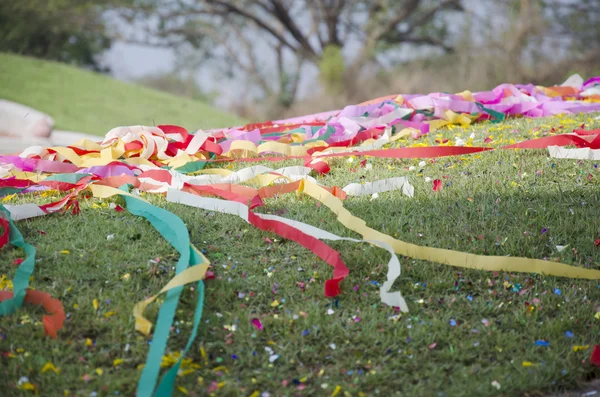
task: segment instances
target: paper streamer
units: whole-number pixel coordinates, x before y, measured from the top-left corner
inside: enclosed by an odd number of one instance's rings
[[[9,315],[13,313],[22,306],[29,284],[29,280],[33,272],[35,265],[36,248],[25,242],[22,235],[11,219],[9,211],[0,203],[0,216],[3,220],[2,226],[6,235],[6,225],[8,221],[9,244],[24,249],[26,257],[24,261],[19,266],[12,281],[13,285],[13,296],[0,302],[0,317]]]
[[[301,181],[299,191],[304,193],[319,201],[331,210],[336,215],[339,222],[349,229],[359,234],[366,240],[382,241],[392,246],[397,254],[417,259],[459,267],[491,271],[499,271],[533,273],[562,277],[590,279],[600,279],[600,270],[589,269],[572,266],[561,263],[520,257],[484,256],[468,253],[438,248],[424,247],[413,244],[407,243],[375,230],[367,226],[365,221],[352,215],[343,205],[341,201],[319,186],[306,181]]]
[[[363,243],[367,242],[385,249],[392,255],[388,265],[387,281],[383,283],[380,289],[380,294],[382,302],[391,306],[398,307],[404,312],[408,312],[407,304],[399,291],[391,292],[390,290],[395,279],[400,276],[400,263],[391,246],[385,242],[372,240],[370,241],[341,237],[310,225],[300,222],[273,215],[254,213],[255,216],[261,219],[273,221],[284,224],[305,234],[320,240],[342,241],[346,241],[358,243]],[[191,206],[221,213],[236,215],[249,223],[248,215],[251,214],[249,207],[242,203],[211,198],[207,198],[196,196],[192,194],[170,189],[167,194],[167,201]]]
[[[291,228],[279,222],[260,217],[256,214],[247,210],[263,204],[259,195],[253,199],[250,207],[246,206],[243,200],[236,200],[236,198],[222,194],[218,191],[214,191],[216,195],[230,199],[241,206],[232,208],[241,212],[235,213],[249,223],[262,230],[273,232],[284,238],[294,241],[309,249],[319,257],[334,268],[334,273],[331,279],[326,280],[324,295],[330,297],[337,296],[340,292],[340,283],[348,274],[348,269],[342,260],[338,252],[312,236],[305,233],[299,230]],[[169,190],[170,193],[179,190]]]
[[[57,331],[61,330],[63,326],[65,318],[66,318],[62,304],[59,300],[53,298],[50,294],[40,291],[27,289],[24,299],[24,302],[34,305],[42,305],[49,315],[44,315],[42,320],[44,328],[45,334],[57,340]],[[12,291],[0,291],[0,302],[3,302],[15,297]]]
[[[196,266],[204,263],[207,267],[210,262],[190,243],[188,231],[181,219],[167,210],[154,206],[142,199],[122,190],[106,186],[93,185],[89,186],[95,197],[110,197],[118,194],[125,199],[128,211],[135,215],[145,217],[155,228],[180,254],[176,267],[176,275],[180,274],[189,266]],[[150,397],[154,395],[161,362],[163,356],[178,302],[183,288],[179,279],[166,289],[166,297],[159,311],[156,328],[154,332],[152,342],[142,374],[138,382],[137,397]],[[203,294],[204,288],[200,287],[198,300],[194,316],[194,326],[187,345],[191,344],[196,335],[202,311]],[[140,310],[145,307],[143,302],[135,306],[134,315],[136,322],[136,329],[143,333],[149,333],[149,322],[144,320]],[[174,386],[174,375],[167,375],[158,387],[166,395],[170,395]],[[203,267],[197,271],[205,274],[207,268]],[[180,361],[185,357],[185,350],[180,357]]]
[[[568,159],[593,160],[600,160],[600,149],[581,148],[575,149],[569,149],[556,146],[548,146],[549,156],[553,158]]]
[[[348,196],[359,196],[383,192],[387,192],[402,189],[403,194],[409,197],[414,197],[414,187],[409,182],[407,177],[395,177],[397,178],[392,178],[380,180],[373,182],[367,182],[363,184],[353,183],[348,185],[342,189]]]

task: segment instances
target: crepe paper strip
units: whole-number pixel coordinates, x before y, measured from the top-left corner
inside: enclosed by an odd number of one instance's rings
[[[228,184],[218,184],[199,186],[185,184],[181,190],[187,192],[202,196],[211,195],[222,197],[226,199],[245,203],[256,196],[262,199],[275,197],[286,193],[296,192],[301,183],[299,181],[289,183],[263,187],[258,189],[240,185]],[[343,190],[336,186],[332,187],[323,186],[328,192],[342,200],[346,199],[346,194]]]
[[[71,163],[57,162],[43,159],[23,158],[16,156],[0,156],[0,163],[9,164],[13,165],[20,170],[32,172],[69,173],[77,171],[77,166]]]
[[[339,283],[348,275],[348,269],[342,260],[338,252],[314,237],[293,228],[288,227],[280,222],[266,219],[248,210],[263,205],[262,200],[257,195],[249,206],[239,201],[231,201],[230,209],[237,211],[232,213],[240,216],[243,220],[264,231],[270,231],[282,237],[296,242],[310,250],[323,260],[334,268],[334,272],[333,277],[325,281],[325,296],[331,297],[339,295],[340,291]],[[171,197],[172,201],[181,197],[195,198],[194,195],[173,189],[169,189],[167,195],[167,200]],[[212,200],[211,203],[228,203],[221,200],[207,198],[204,200]],[[223,195],[230,200],[231,195]],[[181,196],[177,195],[175,192],[179,192]]]
[[[6,245],[9,243],[9,223],[8,219],[4,218],[5,217],[0,216],[0,226],[2,229],[2,235],[0,235],[0,248],[4,247]]]
[[[588,147],[594,149],[600,147],[600,134],[591,136],[591,139],[585,139],[575,134],[563,134],[558,135],[534,139],[521,142],[516,144],[504,146],[496,148],[486,147],[440,146],[416,147],[410,147],[386,149],[382,150],[360,151],[354,150],[337,153],[323,153],[317,151],[313,153],[313,157],[323,158],[332,157],[359,156],[368,156],[384,158],[432,158],[452,156],[459,156],[501,149],[544,149],[550,146],[567,146],[572,144],[579,147]],[[239,162],[280,161],[301,158],[301,156],[275,157],[240,158],[233,159],[225,158],[210,160],[208,162],[213,162],[234,161]],[[308,159],[305,157],[305,163]]]
[[[329,172],[329,166],[325,163],[319,162],[306,157],[309,152],[319,158],[350,155],[359,155],[359,151],[364,155],[401,158],[458,155],[462,155],[487,150],[495,150],[491,148],[463,148],[458,151],[454,149],[445,149],[451,152],[429,152],[430,148],[398,148],[387,151],[378,151],[372,148],[377,148],[400,136],[406,136],[406,131],[391,138],[386,132],[381,138],[374,141],[367,140],[360,146],[348,151],[348,148],[333,146],[337,142],[331,142],[326,149],[305,146],[300,150],[298,146],[294,147],[281,143],[277,142],[267,142],[263,148],[280,153],[288,154],[288,156],[274,160],[279,161],[285,159],[304,157],[306,166],[310,167],[321,173]],[[576,134],[566,134],[522,142],[517,144],[501,147],[501,149],[530,148],[544,148],[550,145],[558,145],[562,146],[574,144],[580,147],[600,148],[600,134],[582,137]],[[123,151],[112,146],[103,149],[92,157],[88,158],[92,154],[84,155],[85,159],[80,164],[89,167],[106,164],[114,164],[115,156],[119,156]],[[178,157],[158,156],[160,160],[172,167],[177,168],[191,162],[195,163],[197,158],[181,152]],[[13,164],[28,171],[36,169],[35,164],[25,167],[20,163],[24,161],[49,161],[29,158],[25,159],[15,156],[9,156],[4,159],[12,159]],[[144,158],[124,158],[125,163],[147,167],[158,167]],[[247,156],[248,150],[252,151],[255,146],[252,142],[234,141]],[[453,113],[447,110],[444,117],[449,118],[453,121],[461,122],[461,117],[465,120],[463,124],[467,123],[466,116]],[[156,151],[157,145],[153,140],[151,145],[147,148],[140,146],[140,150],[151,148]],[[214,159],[205,161],[231,161],[233,158],[219,159]],[[411,149],[427,150],[429,154],[425,155]],[[263,161],[271,158],[261,158],[254,161]],[[248,158],[237,161],[253,161]],[[119,141],[114,145],[118,146],[123,143]],[[146,153],[146,156],[160,154]],[[62,189],[70,188],[73,186],[66,186]],[[126,172],[131,174],[131,168]],[[322,153],[315,153],[321,149]],[[352,143],[352,138],[347,142]],[[159,139],[167,139],[163,137]]]
[[[43,316],[43,322],[45,334],[57,340],[57,332],[62,329],[66,317],[64,311],[62,303],[58,300],[53,298],[50,294],[40,291],[27,289],[23,302],[35,305],[42,305],[49,314]],[[0,302],[6,301],[14,296],[12,291],[0,291]]]
[[[14,188],[21,188],[23,189],[36,184],[34,183],[36,182],[26,179],[20,179],[13,177],[5,179],[0,179],[0,189],[3,188],[9,187]]]
[[[338,252],[309,235],[285,227],[278,222],[264,220],[253,213],[248,211],[247,200],[243,197],[236,197],[235,193],[229,192],[221,192],[215,189],[213,193],[219,196],[235,202],[241,206],[237,208],[242,212],[235,213],[247,222],[262,230],[273,232],[284,238],[294,241],[309,249],[334,268],[334,276],[325,282],[325,296],[337,296],[340,292],[339,284],[348,273],[348,269],[341,259]],[[263,204],[259,195],[255,196],[250,205],[250,209]],[[169,189],[167,196],[173,197],[173,193],[180,190]],[[185,193],[192,197],[189,193]]]
[[[25,242],[22,235],[10,217],[8,210],[0,203],[0,218],[4,219],[3,227],[8,220],[9,243],[24,250],[26,257],[24,261],[19,266],[12,281],[14,294],[12,298],[0,302],[0,317],[12,314],[21,307],[28,287],[30,278],[35,266],[35,262],[36,248]]]
[[[157,396],[163,396],[168,397],[172,394],[180,366],[184,358],[191,347],[197,336],[197,333],[203,312],[204,300],[204,282],[200,279],[197,284],[198,298],[196,305],[196,309],[194,313],[192,331],[183,351],[180,352],[180,358],[163,376],[155,394]],[[192,267],[186,270],[190,270],[198,266]],[[193,277],[189,277],[190,281],[194,278]]]
[[[373,182],[367,182],[363,184],[357,183],[352,183],[346,186],[342,190],[349,196],[358,196],[391,191],[402,189],[403,194],[410,197],[414,197],[414,187],[409,182],[407,177],[397,177],[395,178],[391,178],[380,180]]]
[[[143,315],[146,308],[162,294],[177,287],[186,285],[186,284],[204,279],[207,271],[208,265],[204,263],[198,265],[192,266],[173,277],[158,293],[146,299],[135,304],[133,311],[133,315],[136,320],[136,330],[147,336],[149,335],[152,327],[151,322],[146,319]]]
[[[304,242],[311,242],[303,236],[308,236],[318,240],[347,241],[358,243],[370,243],[385,249],[392,255],[388,265],[387,280],[380,289],[380,294],[382,302],[395,307],[399,307],[403,312],[408,312],[408,306],[399,291],[394,292],[390,291],[394,281],[400,274],[400,263],[391,246],[383,241],[368,241],[342,237],[304,223],[273,215],[262,214],[250,212],[248,206],[242,203],[217,199],[197,197],[192,194],[170,189],[167,194],[167,201],[191,206],[221,213],[237,215],[246,221],[266,231],[263,226],[270,223],[276,233],[284,237],[291,236],[293,240],[308,248],[327,261],[324,256],[314,251],[324,249],[332,251],[338,256],[340,255],[324,244],[320,246],[315,244],[307,246]],[[334,273],[334,279],[339,278],[343,279],[348,273],[348,268],[336,269]],[[339,295],[339,287],[334,284],[330,292],[336,292],[335,295],[330,295],[327,291],[327,283],[325,296],[332,296]],[[283,231],[288,232],[283,235]]]
[[[182,220],[171,212],[153,205],[142,199],[131,194],[124,190],[100,185],[89,185],[95,197],[110,197],[118,194],[125,199],[128,211],[135,215],[145,217],[155,228],[180,254],[176,267],[176,276],[190,266],[195,266],[201,264],[208,266],[210,262],[190,243],[189,234]],[[166,298],[160,308],[152,341],[144,369],[138,382],[137,397],[150,397],[154,395],[155,388],[160,369],[161,360],[163,356],[178,302],[183,288],[181,284],[174,283],[172,288],[168,289]],[[191,344],[196,335],[202,311],[203,294],[199,294],[198,302],[194,316],[194,327],[187,345]],[[134,316],[136,320],[136,330],[146,334],[150,332],[150,323],[144,318],[143,314],[134,309]],[[173,390],[172,380],[173,376],[169,375],[159,387],[160,390]],[[198,272],[205,273],[206,268],[198,268]],[[185,356],[182,351],[180,361]]]
[[[550,157],[555,158],[569,159],[592,160],[600,160],[600,149],[581,148],[577,149],[568,149],[556,146],[549,146],[548,149]]]
[[[88,184],[84,184],[82,185],[77,185],[74,191],[64,196],[64,197],[57,201],[46,204],[40,205],[29,203],[18,205],[4,205],[5,209],[10,213],[11,219],[18,221],[61,211],[63,210],[72,209],[74,215],[79,213],[79,204],[77,200],[77,197],[79,193],[87,188]]]
[[[600,346],[596,345],[594,345],[594,347],[590,357],[590,361],[593,365],[598,366],[600,366]]]
[[[1,198],[15,194],[17,194],[22,192],[26,189],[24,188],[0,188],[0,198]]]
[[[28,203],[27,204],[15,205],[4,205],[5,209],[9,212],[11,217],[14,221],[18,221],[35,217],[46,215],[48,213],[41,209],[39,205]]]
[[[459,267],[491,271],[500,271],[543,274],[552,276],[588,279],[600,279],[600,270],[582,268],[557,262],[519,257],[485,256],[445,249],[420,246],[402,241],[368,227],[365,221],[352,215],[343,205],[341,201],[319,186],[306,181],[300,181],[299,191],[304,193],[319,201],[331,210],[336,215],[339,222],[349,229],[359,234],[366,240],[374,240],[384,242],[392,246],[397,254],[417,259]]]

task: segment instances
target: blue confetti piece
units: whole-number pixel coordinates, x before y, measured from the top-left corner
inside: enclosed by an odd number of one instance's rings
[[[549,347],[549,342],[548,342],[544,340],[537,340],[535,343],[535,345],[540,346]]]
[[[469,301],[473,301],[473,297],[470,295],[468,295],[467,298]]]
[[[456,326],[456,321],[455,319],[451,319],[449,323],[451,327],[452,325],[452,327]]]
[[[559,296],[561,296],[561,290],[557,288],[555,288],[554,291],[555,294]]]
[[[567,330],[565,333],[565,336],[568,338],[573,338],[574,336],[574,334],[572,332]]]
[[[303,331],[302,335],[305,336],[307,336],[310,332],[310,330],[306,330],[304,331]]]

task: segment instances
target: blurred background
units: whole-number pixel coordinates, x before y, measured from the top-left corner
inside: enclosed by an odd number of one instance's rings
[[[75,113],[109,111],[93,104],[80,110],[68,100],[82,91],[106,90],[90,101],[107,101],[134,113],[142,97],[151,96],[148,91],[135,91],[134,87],[143,86],[186,99],[176,106],[184,113],[198,113],[201,119],[209,112],[229,115],[210,124],[279,118],[332,109],[384,95],[403,93],[456,92],[464,90],[488,90],[501,83],[559,84],[575,72],[586,78],[600,74],[600,1],[594,0],[96,0],[2,0],[0,4],[0,51],[4,58],[0,64],[0,97],[39,108],[54,117],[81,118]],[[88,74],[80,78],[73,67],[103,74],[107,78],[129,82],[126,92],[106,80],[93,83]],[[58,69],[39,63],[30,68],[30,58],[16,58],[9,53],[71,65],[71,69]],[[70,121],[66,127],[95,129],[103,121],[100,113],[95,120]],[[171,95],[156,98],[167,104]],[[206,104],[207,108],[195,108],[194,102]],[[51,79],[56,84],[44,88]]]

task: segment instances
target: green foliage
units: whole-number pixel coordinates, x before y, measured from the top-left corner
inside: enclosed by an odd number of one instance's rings
[[[79,69],[63,64],[0,53],[0,98],[17,102],[36,108],[54,117],[56,129],[78,131],[92,134],[103,135],[112,128],[121,125],[131,125],[176,124],[194,130],[198,128],[214,128],[243,123],[239,118],[214,108],[200,101],[175,96],[144,87],[116,80],[103,75]]]
[[[328,94],[334,95],[342,91],[343,87],[343,74],[345,70],[345,65],[340,46],[330,45],[324,48],[322,57],[318,64],[320,72],[320,80]]]
[[[85,66],[97,71],[102,69],[95,56],[110,47],[110,40],[106,34],[104,22],[102,18],[102,10],[108,5],[117,4],[117,0],[96,2],[89,0],[8,0],[0,2],[0,51],[10,52]]]

